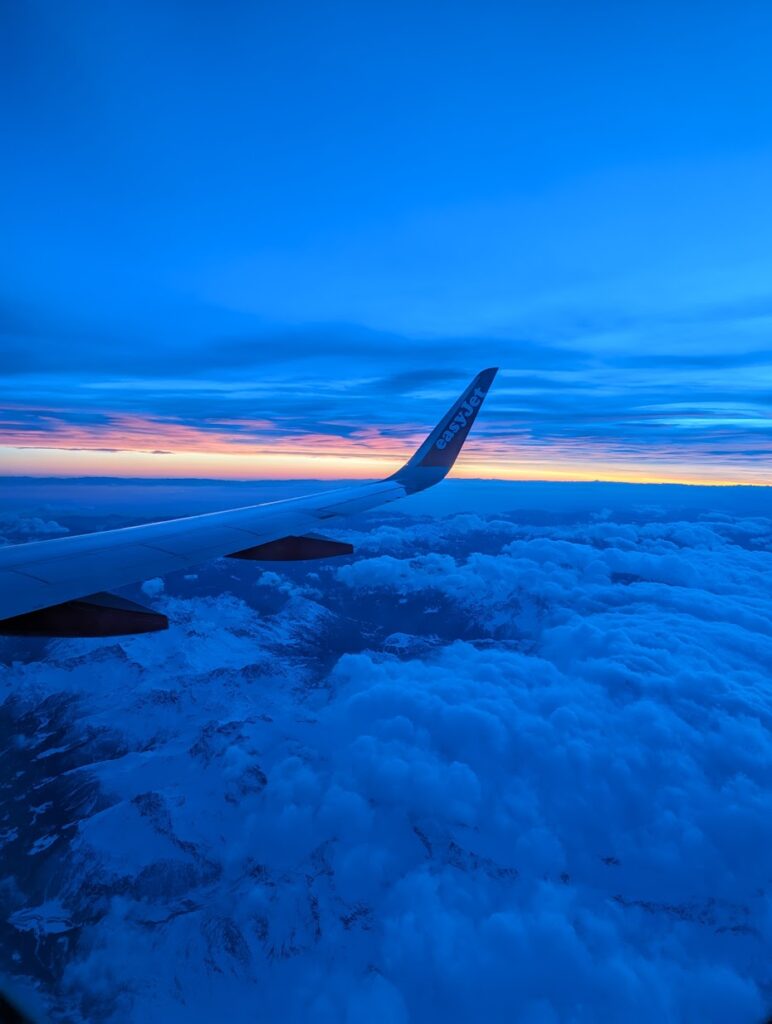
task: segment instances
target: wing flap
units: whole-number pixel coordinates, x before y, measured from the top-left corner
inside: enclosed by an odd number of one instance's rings
[[[168,628],[168,620],[165,615],[113,594],[99,593],[88,597],[51,606],[0,621],[0,635],[35,637],[103,637],[152,632]]]
[[[294,561],[320,559],[350,555],[355,550],[350,543],[335,541],[312,533],[302,536],[290,535],[233,553],[227,557],[236,559],[262,561]]]

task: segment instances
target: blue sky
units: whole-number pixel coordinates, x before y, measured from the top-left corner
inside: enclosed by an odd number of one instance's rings
[[[308,475],[309,453],[328,457],[319,475],[346,473],[342,451],[359,452],[361,475],[403,452],[478,367],[497,362],[503,371],[472,455],[476,474],[769,481],[772,362],[770,61],[771,10],[764,4],[436,3],[342,4],[26,3],[5,8],[0,78],[7,149],[0,198],[5,243],[0,250],[4,420],[0,467],[6,472],[80,471],[218,475],[219,456],[233,455],[222,475],[270,474],[272,464],[248,458],[278,446],[296,475]],[[194,449],[212,454],[206,463],[189,458]]]

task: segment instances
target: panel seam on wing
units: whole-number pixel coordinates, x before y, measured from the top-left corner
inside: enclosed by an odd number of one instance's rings
[[[50,585],[50,581],[42,577],[36,576],[29,572],[11,567],[6,567],[3,571],[34,580],[43,584]]]

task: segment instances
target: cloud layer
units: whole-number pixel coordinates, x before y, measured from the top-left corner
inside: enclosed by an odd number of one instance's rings
[[[4,728],[16,735],[4,837],[4,948],[19,950],[16,972],[35,978],[68,1020],[241,1020],[563,1022],[681,1020],[759,1022],[770,1009],[768,848],[772,842],[769,667],[772,663],[772,521],[759,516],[600,511],[547,523],[542,515],[462,515],[440,520],[388,516],[346,534],[360,550],[356,561],[267,572],[226,564],[146,590],[174,623],[168,634],[106,643],[66,641],[36,653],[6,644]]]
[[[446,339],[431,343],[405,337],[389,338],[390,354],[375,368],[364,354],[372,339],[359,333],[360,357],[298,374],[294,339],[262,337],[238,371],[220,367],[206,372],[186,358],[186,376],[87,373],[76,378],[29,374],[0,381],[1,470],[9,474],[237,477],[276,476],[313,477],[376,476],[412,452],[482,361],[503,366],[479,427],[469,442],[463,473],[508,478],[684,480],[694,482],[769,482],[770,428],[769,393],[757,385],[772,357],[767,349],[731,356],[672,357],[662,365],[612,352],[524,344],[514,340]],[[329,347],[326,331],[302,340],[316,351]],[[267,363],[258,354],[267,347],[282,357]],[[452,368],[440,371],[431,367],[444,357],[453,359]],[[471,350],[486,353],[473,365],[468,361]]]

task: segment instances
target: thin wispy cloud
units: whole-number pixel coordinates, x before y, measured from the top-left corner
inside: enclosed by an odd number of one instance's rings
[[[133,452],[132,472],[186,476],[199,471],[216,476],[257,476],[268,471],[301,476],[376,476],[390,461],[396,463],[418,444],[469,375],[460,367],[417,369],[379,376],[334,374],[331,359],[325,380],[292,373],[293,364],[276,360],[263,380],[254,367],[239,377],[212,376],[66,379],[42,375],[24,377],[25,402],[17,401],[15,388],[0,385],[6,399],[0,417],[3,446],[0,459],[7,472],[19,472],[25,459],[29,473],[56,473],[55,452]],[[766,363],[736,367],[728,379],[726,365],[706,366],[687,359],[666,369],[657,365],[635,365],[587,351],[564,366],[501,370],[495,391],[458,470],[469,475],[556,478],[663,479],[768,482],[772,455],[772,406],[758,378]],[[81,459],[82,472],[109,472],[110,460]],[[173,456],[160,466],[148,456],[161,450]],[[61,466],[67,474],[77,470],[78,460]],[[217,469],[218,454],[235,459]],[[511,343],[510,359],[518,360],[519,344]],[[198,470],[188,456],[207,457]],[[287,468],[276,470],[282,456]],[[346,464],[348,454],[360,461]]]

